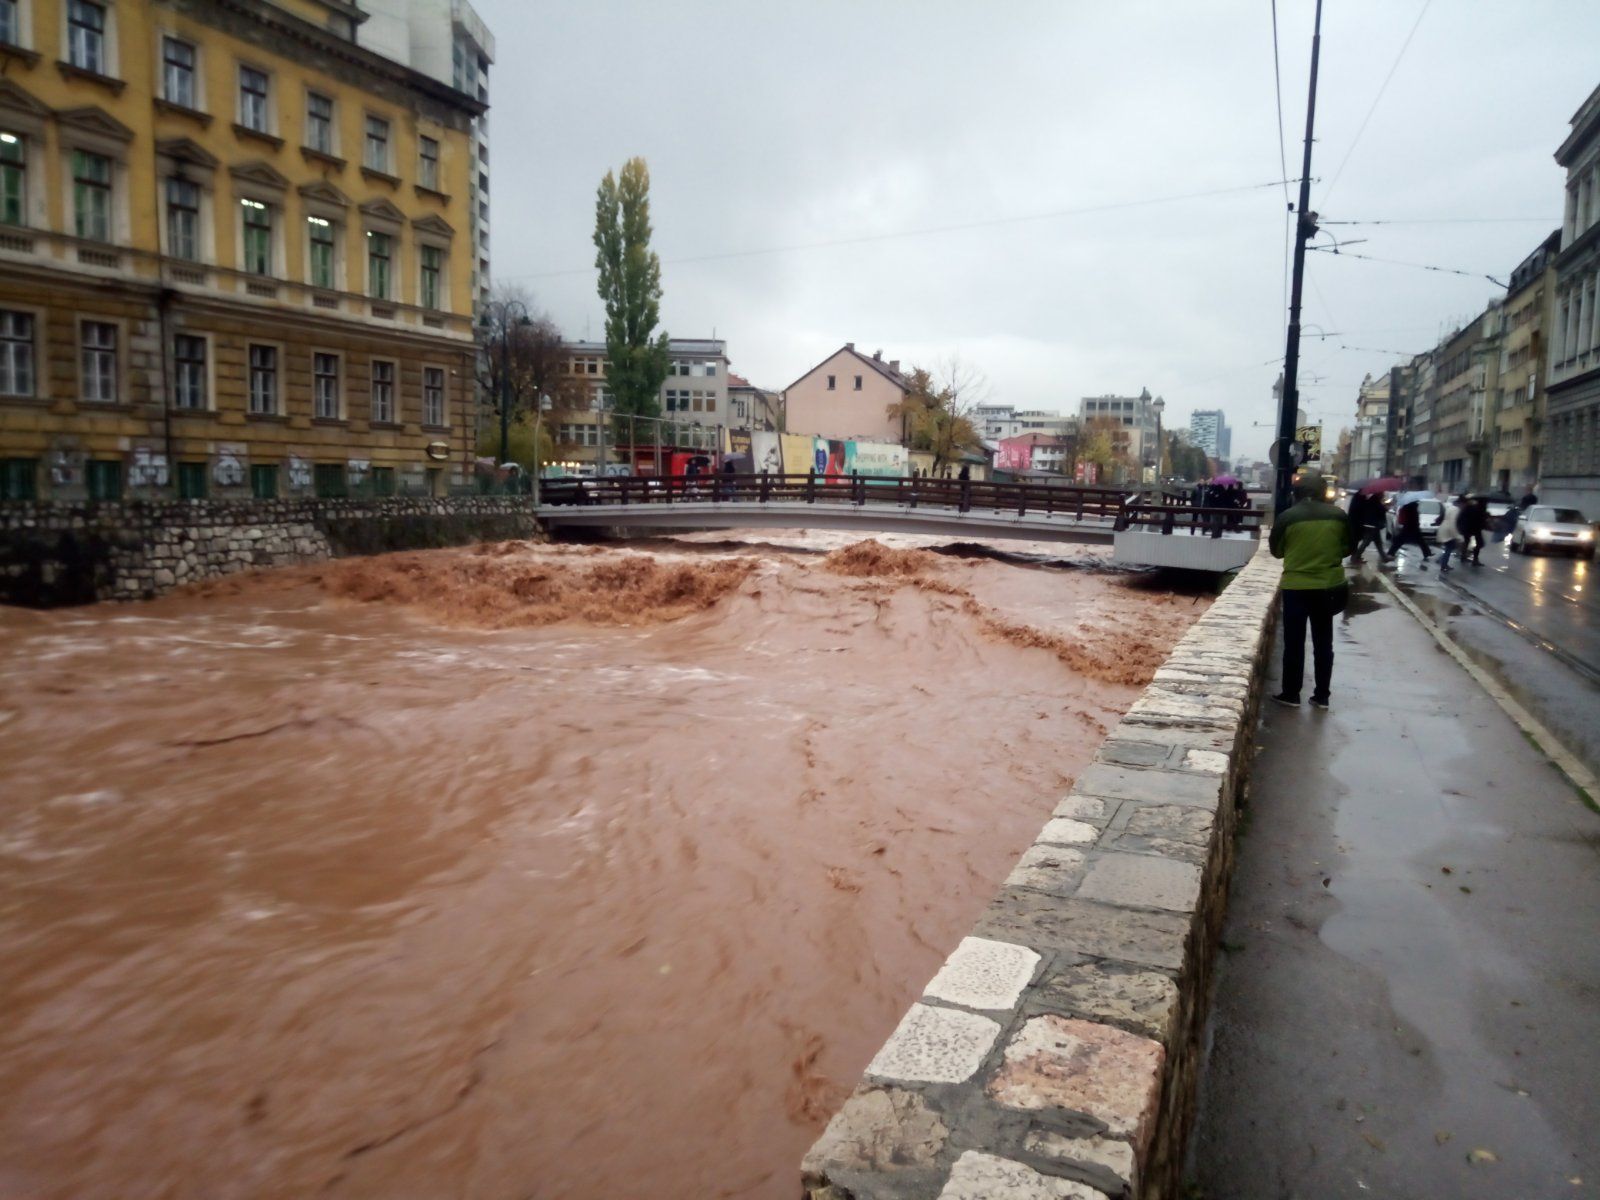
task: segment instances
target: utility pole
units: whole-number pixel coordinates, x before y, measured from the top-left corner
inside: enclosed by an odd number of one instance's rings
[[[1291,293],[1284,373],[1276,446],[1276,469],[1275,512],[1280,513],[1292,503],[1294,464],[1291,457],[1298,404],[1297,376],[1301,326],[1300,321],[1307,241],[1317,232],[1316,214],[1309,211],[1312,153],[1320,38],[1321,0],[1317,0],[1312,45],[1302,174],[1300,179]]]

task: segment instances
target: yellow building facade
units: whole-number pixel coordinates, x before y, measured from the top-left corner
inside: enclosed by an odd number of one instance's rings
[[[480,101],[356,44],[360,7],[339,0],[0,0],[0,498],[231,497],[445,492],[468,477],[475,408],[469,189],[475,165],[470,121],[485,110]]]

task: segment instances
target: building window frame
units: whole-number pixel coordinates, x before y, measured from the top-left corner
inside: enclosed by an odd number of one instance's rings
[[[25,10],[21,0],[0,0],[0,44],[22,48],[26,45],[23,23]]]
[[[24,133],[8,128],[0,128],[0,223],[26,227],[29,223],[29,192],[27,171],[28,139]]]
[[[389,118],[369,112],[365,114],[363,127],[362,164],[366,169],[391,176],[393,125]]]
[[[202,239],[204,190],[199,183],[175,174],[168,174],[165,179],[163,194],[165,213],[166,252],[169,256],[191,262],[203,261]]]
[[[279,494],[279,466],[275,463],[251,463],[248,473],[252,499],[277,499]]]
[[[73,226],[75,235],[81,239],[109,243],[114,241],[117,161],[110,155],[97,151],[74,146],[69,149],[73,187]],[[103,179],[100,172],[101,165],[104,169]]]
[[[438,139],[427,135],[418,135],[418,185],[434,192],[441,192],[439,168],[440,164],[440,143]]]
[[[826,390],[831,391],[836,390],[836,376],[831,374],[826,376]]]
[[[349,476],[347,462],[342,461],[334,463],[320,462],[313,464],[313,493],[317,498],[330,499],[347,497],[349,493]]]
[[[369,424],[376,426],[400,425],[399,382],[400,369],[398,360],[392,358],[374,357],[369,360]]]
[[[425,362],[421,367],[422,390],[422,425],[429,429],[445,429],[449,428],[448,411],[448,371],[444,366]]]
[[[305,140],[304,145],[311,150],[330,156],[337,156],[338,150],[337,103],[335,98],[314,89],[307,89],[306,94]],[[326,112],[319,111],[325,105]]]
[[[38,399],[41,380],[39,366],[41,359],[40,341],[44,324],[43,313],[31,308],[0,307],[0,397]]]
[[[240,62],[237,69],[238,123],[245,129],[270,136],[276,133],[274,126],[273,80],[270,72],[253,64]]]
[[[91,315],[80,315],[77,319],[78,378],[78,399],[84,404],[103,406],[118,404],[124,395],[121,374],[123,336],[120,323]]]
[[[211,375],[213,358],[210,334],[189,331],[180,331],[173,334],[173,384],[169,404],[174,411],[193,412],[210,412],[212,392]]]
[[[62,9],[65,60],[72,68],[109,78],[116,76],[114,10],[111,5],[93,0],[67,0]]]
[[[306,278],[312,287],[327,290],[338,290],[340,285],[339,256],[340,222],[317,213],[308,213],[306,217],[306,243],[307,253]]]
[[[15,457],[0,457],[0,500],[32,501],[38,498],[39,459],[19,456]]]
[[[419,279],[418,302],[421,307],[441,312],[447,308],[448,285],[447,268],[449,257],[448,248],[431,242],[421,242],[418,246],[418,259]]]
[[[345,376],[343,353],[313,348],[312,353],[312,383],[313,419],[319,421],[344,421],[346,416],[344,384]]]
[[[276,277],[277,225],[275,204],[251,196],[239,196],[239,269],[248,274],[270,277]]]
[[[197,43],[165,31],[160,37],[162,98],[168,103],[196,111],[202,111],[200,53]]]
[[[88,459],[85,463],[84,477],[87,497],[91,502],[104,503],[121,501],[123,494],[125,473],[123,459]]]
[[[366,295],[373,299],[392,302],[396,299],[394,283],[394,260],[398,239],[396,235],[382,229],[367,229],[365,233],[366,249]]]
[[[248,342],[246,346],[246,391],[247,411],[250,416],[276,417],[282,415],[282,370],[284,358],[283,348],[279,343],[263,342]]]

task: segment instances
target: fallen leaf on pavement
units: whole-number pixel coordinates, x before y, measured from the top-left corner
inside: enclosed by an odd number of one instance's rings
[[[1487,1149],[1481,1148],[1476,1148],[1467,1155],[1467,1160],[1471,1163],[1489,1162],[1490,1163],[1498,1161],[1498,1156],[1493,1152]]]
[[[1434,1136],[1437,1144],[1442,1146],[1451,1140],[1453,1136],[1449,1131],[1436,1131]]]

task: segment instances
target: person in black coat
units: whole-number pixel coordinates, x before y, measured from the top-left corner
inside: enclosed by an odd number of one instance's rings
[[[1457,526],[1461,536],[1461,558],[1465,562],[1480,566],[1479,557],[1484,544],[1484,534],[1488,521],[1487,501],[1482,498],[1469,498],[1464,494],[1458,499],[1459,511]]]

